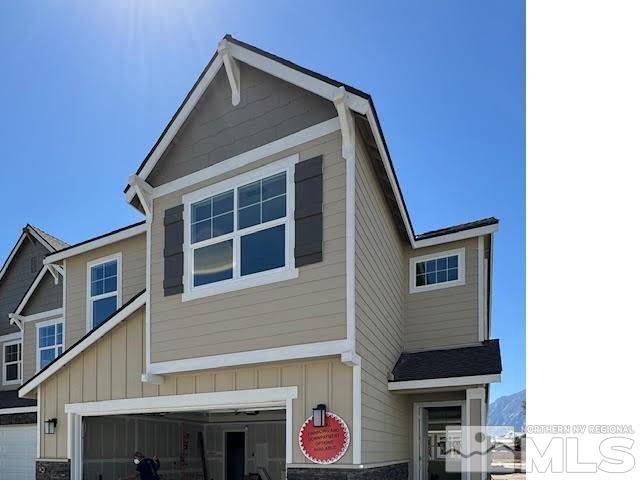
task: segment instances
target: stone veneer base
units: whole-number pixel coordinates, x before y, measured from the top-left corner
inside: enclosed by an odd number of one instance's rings
[[[56,461],[36,460],[36,480],[70,480],[70,465],[69,461]]]
[[[406,480],[409,478],[408,463],[406,463],[394,464],[380,467],[357,469],[323,468],[320,466],[313,468],[287,468],[287,480]]]

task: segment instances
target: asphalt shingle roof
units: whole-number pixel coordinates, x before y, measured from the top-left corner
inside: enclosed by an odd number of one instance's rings
[[[482,345],[458,348],[434,350],[412,353],[402,353],[393,370],[393,381],[407,381],[481,375],[500,374],[502,370],[499,340],[485,340]]]
[[[48,243],[57,251],[70,246],[66,242],[50,234],[39,228],[32,225],[28,225],[32,228]]]
[[[425,232],[416,236],[416,240],[421,240],[440,236],[459,232],[467,230],[491,225],[499,223],[498,219],[494,217],[490,217],[457,225]]]
[[[9,408],[24,407],[34,406],[38,403],[35,399],[31,399],[19,398],[17,390],[11,390],[9,391],[0,391],[0,416],[2,413],[1,409]]]

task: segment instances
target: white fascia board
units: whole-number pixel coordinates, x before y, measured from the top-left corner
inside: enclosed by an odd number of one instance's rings
[[[32,295],[37,288],[40,282],[47,272],[47,267],[43,266],[35,279],[32,283],[29,289],[16,309],[13,313],[16,315],[20,315],[23,309],[24,309]]]
[[[413,247],[414,249],[426,247],[443,244],[465,239],[491,234],[498,231],[498,223],[490,225],[466,230],[458,232],[444,235],[422,240],[415,240]]]
[[[18,392],[19,397],[25,397],[37,387],[49,378],[54,375],[72,360],[116,326],[123,320],[141,307],[146,304],[148,296],[146,291],[114,316],[96,329],[83,340],[64,353],[61,357],[35,377],[20,388]]]
[[[453,387],[501,382],[501,374],[492,374],[490,375],[484,375],[457,377],[451,377],[435,379],[392,382],[388,382],[388,391],[394,391],[425,389],[434,388]]]
[[[297,399],[298,393],[298,386],[283,387],[206,393],[175,395],[102,401],[82,403],[74,403],[65,405],[65,413],[84,416],[111,415],[129,413],[146,413],[186,411],[235,409],[240,408],[270,408],[279,406],[286,407],[287,400]]]
[[[10,408],[0,409],[0,415],[14,414],[29,413],[33,413],[37,412],[38,407],[36,406],[29,406],[27,407],[14,407]]]
[[[147,374],[159,375],[211,369],[233,366],[247,365],[316,357],[340,355],[351,348],[347,340],[338,340],[266,349],[194,358],[152,363],[149,366]]]
[[[115,243],[122,240],[136,236],[146,232],[146,224],[141,224],[134,227],[124,229],[117,232],[77,246],[78,247],[73,247],[55,254],[47,256],[44,260],[45,265],[57,262],[64,259],[80,254],[108,245]]]
[[[157,198],[183,189],[190,186],[210,179],[225,173],[251,164],[257,161],[322,137],[340,130],[340,124],[338,116],[274,141],[230,158],[195,172],[153,188],[152,197]]]
[[[63,316],[64,308],[57,308],[50,310],[41,312],[34,314],[23,316],[21,318],[23,322],[30,322],[40,320],[48,319]]]
[[[0,336],[0,343],[3,342],[20,339],[22,338],[22,333],[20,332],[14,332],[12,333]]]
[[[193,109],[196,105],[223,64],[222,57],[217,55],[185,103],[176,116],[152,153],[147,162],[139,173],[140,177],[145,180],[153,169],[160,158],[186,120]]]

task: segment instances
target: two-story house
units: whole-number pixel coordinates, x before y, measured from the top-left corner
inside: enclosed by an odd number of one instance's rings
[[[26,224],[0,270],[0,354],[0,366],[2,371],[0,375],[0,479],[32,479],[35,475],[36,441],[37,436],[36,425],[36,400],[18,398],[18,390],[23,379],[32,377],[36,371],[36,352],[41,352],[43,362],[53,360],[54,347],[45,346],[46,341],[44,335],[53,319],[61,317],[62,297],[62,283],[56,281],[43,264],[44,257],[68,246],[64,242],[36,227]],[[40,349],[36,350],[35,340],[39,331],[43,336]],[[26,347],[29,356],[23,355]]]
[[[125,189],[125,199],[145,217],[142,222],[48,255],[43,264],[62,278],[64,351],[20,387],[20,397],[38,399],[37,478],[118,479],[134,471],[133,452],[159,456],[165,479],[261,479],[376,479],[483,478],[470,458],[446,452],[451,441],[465,453],[471,444],[461,426],[485,424],[489,383],[499,381],[501,370],[498,342],[491,339],[492,251],[498,221],[492,218],[418,235],[414,233],[370,95],[227,36]],[[444,471],[448,460],[462,472]]]

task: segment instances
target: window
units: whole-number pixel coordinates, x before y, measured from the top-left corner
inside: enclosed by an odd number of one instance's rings
[[[464,271],[464,260],[465,254],[464,249],[453,250],[411,259],[411,265],[410,267],[411,277],[410,292],[414,293],[465,284]]]
[[[3,344],[3,358],[4,362],[3,381],[4,384],[13,384],[21,382],[22,374],[22,343],[19,341],[10,342]]]
[[[121,253],[112,257],[100,259],[89,263],[87,275],[88,284],[87,327],[90,330],[99,326],[112,314],[120,307],[121,275]]]
[[[62,353],[64,348],[63,335],[63,324],[60,320],[55,320],[37,325],[37,368],[40,369],[44,368]]]
[[[185,256],[187,279],[187,288],[184,298],[188,299],[277,281],[297,275],[297,271],[291,268],[293,254],[290,236],[293,232],[292,215],[292,196],[293,168],[295,156],[222,183],[185,196],[185,233],[187,249]]]

